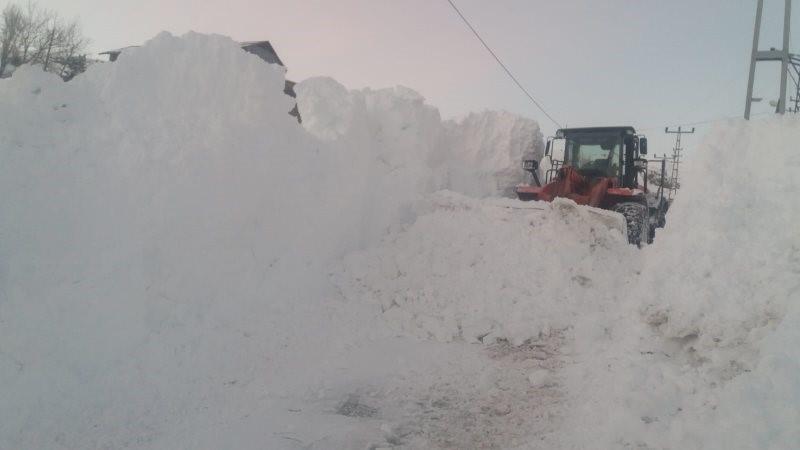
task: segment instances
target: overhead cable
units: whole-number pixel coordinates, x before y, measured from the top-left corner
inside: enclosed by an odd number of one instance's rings
[[[530,93],[518,80],[508,68],[488,45],[485,41],[452,1],[453,0],[447,0],[447,1],[453,9],[481,43],[512,80],[546,117],[555,124],[558,128],[562,128],[559,122],[554,119]]]

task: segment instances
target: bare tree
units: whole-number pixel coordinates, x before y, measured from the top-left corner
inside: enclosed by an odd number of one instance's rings
[[[0,39],[3,39],[0,43],[0,77],[4,74],[7,67],[17,50],[17,43],[21,32],[24,27],[24,18],[22,10],[16,5],[12,4],[3,9],[2,16],[2,20],[0,32]]]
[[[66,22],[54,12],[40,7],[30,1],[25,8],[13,4],[6,7],[3,12],[2,28],[0,32],[0,76],[4,75],[7,65],[38,64],[46,71],[55,73],[65,79],[69,79],[86,68],[86,57],[82,54],[89,41],[83,36],[77,20]]]
[[[39,41],[37,46],[39,50],[37,54],[38,58],[32,61],[40,63],[45,71],[49,70],[54,50],[57,52],[59,43],[62,38],[62,25],[60,20],[57,16],[53,15],[49,19],[45,28],[45,32],[39,35]]]
[[[31,60],[36,51],[36,45],[41,35],[45,32],[45,28],[51,14],[47,11],[40,8],[34,3],[28,2],[24,17],[24,25],[19,35],[18,48],[21,60],[26,61]]]
[[[71,78],[75,73],[70,74],[71,69],[73,71],[79,66],[77,63],[82,60],[84,64],[83,68],[85,71],[85,56],[80,54],[87,45],[88,41],[82,34],[78,23],[74,21],[62,27],[58,41],[58,51],[53,60],[58,68],[57,74],[63,78],[67,77]]]

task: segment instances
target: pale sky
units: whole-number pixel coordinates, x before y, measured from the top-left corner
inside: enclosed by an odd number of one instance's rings
[[[652,154],[670,150],[672,137],[663,134],[663,127],[728,116],[742,116],[756,0],[454,0],[461,10],[532,95],[564,126],[632,125],[648,134]],[[330,75],[349,88],[407,86],[418,91],[447,118],[482,109],[503,109],[536,119],[548,135],[556,129],[512,83],[444,0],[37,0],[68,18],[78,17],[86,35],[92,39],[91,52],[142,43],[164,29],[178,35],[190,30],[228,35],[237,40],[270,40],[288,67],[288,77],[297,81],[316,75]],[[766,0],[760,48],[780,47],[783,0]],[[766,101],[777,98],[779,65],[760,63],[755,95],[766,99],[753,107],[755,114],[772,110]],[[791,39],[793,51],[800,47],[800,28]],[[685,145],[688,151],[700,138],[686,138]]]

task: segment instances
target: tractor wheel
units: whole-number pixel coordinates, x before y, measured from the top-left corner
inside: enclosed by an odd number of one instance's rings
[[[625,217],[628,235],[628,243],[640,246],[643,239],[647,240],[649,233],[649,215],[647,206],[638,203],[630,202],[623,202],[615,205],[612,210],[621,214]]]

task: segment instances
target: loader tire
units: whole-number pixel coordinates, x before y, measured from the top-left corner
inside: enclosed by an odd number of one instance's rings
[[[628,243],[641,246],[643,238],[646,240],[649,234],[649,215],[647,206],[639,203],[629,202],[623,202],[615,205],[612,210],[621,214],[625,217],[627,227]]]

